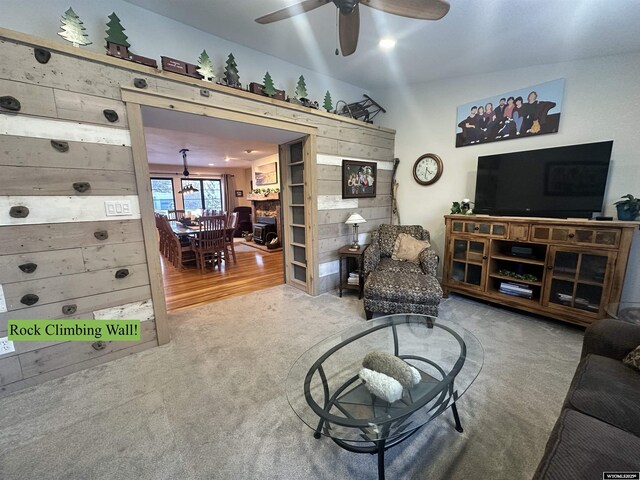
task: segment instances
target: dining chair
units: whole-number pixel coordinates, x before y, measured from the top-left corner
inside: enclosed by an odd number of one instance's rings
[[[165,249],[167,259],[177,268],[183,268],[185,263],[197,261],[193,252],[193,248],[190,242],[186,243],[182,242],[180,237],[174,232],[167,218],[163,216],[162,221],[162,231],[164,232],[166,248]]]
[[[171,236],[173,236],[169,222],[165,215],[159,215],[157,218],[158,231],[160,239],[159,246],[161,254],[168,259],[170,258],[170,246]]]
[[[229,218],[226,230],[225,241],[225,248],[231,253],[234,263],[237,263],[235,250],[234,243],[234,233],[237,227],[238,221],[238,212],[234,212],[229,215]]]
[[[222,215],[201,217],[200,222],[200,229],[199,234],[190,240],[196,257],[196,266],[198,266],[203,274],[208,258],[212,261],[214,268],[216,260],[220,269],[223,256],[226,263],[228,255],[225,241],[227,225],[227,217]]]
[[[157,238],[160,252],[163,253],[164,245],[164,235],[162,230],[161,219],[162,215],[158,213],[154,213],[156,227],[157,229]]]
[[[180,209],[176,210],[168,210],[167,215],[168,220],[173,221],[177,221],[182,220],[185,216],[185,210],[181,210]]]

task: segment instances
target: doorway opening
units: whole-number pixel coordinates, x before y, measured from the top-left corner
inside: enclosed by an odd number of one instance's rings
[[[149,182],[158,232],[158,250],[166,305],[169,312],[191,308],[232,296],[240,295],[285,283],[285,253],[282,248],[287,230],[281,193],[287,184],[281,167],[281,153],[283,146],[301,138],[302,133],[194,114],[144,106],[141,109],[149,171]],[[225,255],[210,255],[203,261],[196,261],[199,238],[205,223],[203,218],[222,214],[227,222]]]

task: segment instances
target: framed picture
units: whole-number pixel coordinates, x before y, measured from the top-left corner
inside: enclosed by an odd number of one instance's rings
[[[374,162],[367,162],[347,160],[342,160],[342,198],[357,198],[376,197],[377,171],[377,164]]]
[[[456,147],[522,138],[558,132],[560,120],[565,83],[563,79],[558,79],[481,99],[459,106],[457,112]]]
[[[277,162],[272,162],[266,164],[255,167],[254,173],[255,185],[260,186],[276,184],[278,183],[277,166]]]
[[[243,190],[235,190],[235,197],[243,197]]]

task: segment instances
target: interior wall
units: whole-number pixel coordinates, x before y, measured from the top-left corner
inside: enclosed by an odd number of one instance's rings
[[[121,20],[133,52],[139,55],[155,58],[160,66],[161,55],[196,64],[201,51],[205,48],[216,68],[218,77],[222,74],[228,54],[233,53],[237,63],[242,84],[247,87],[250,82],[262,83],[266,70],[270,72],[276,88],[285,90],[289,95],[294,91],[299,76],[304,75],[310,99],[322,103],[325,94],[328,89],[335,100],[342,99],[348,103],[362,99],[362,93],[369,93],[361,88],[312,71],[215,36],[120,0],[103,1],[99,0],[84,0],[73,5],[74,10],[83,22],[92,45],[81,48],[105,53],[104,40],[108,14],[115,12]],[[69,44],[56,33],[60,31],[60,19],[69,6],[68,0],[3,0],[0,26],[6,28]]]
[[[420,224],[431,231],[434,248],[443,255],[444,229],[443,215],[449,213],[451,201],[458,201],[465,197],[474,199],[477,156],[608,140],[614,141],[609,178],[606,192],[604,214],[615,218],[614,202],[622,195],[629,193],[640,196],[640,137],[638,133],[640,54],[621,55],[517,69],[373,91],[372,95],[388,110],[380,122],[397,129],[396,154],[401,160],[397,174],[399,184],[398,201],[402,224]],[[566,79],[559,133],[455,148],[456,122],[456,107],[469,102],[560,78]],[[415,160],[428,151],[443,158],[444,172],[437,184],[421,187],[413,180],[412,171]],[[640,288],[640,241],[635,240],[629,262],[623,298],[630,300]]]
[[[251,173],[251,179],[249,179],[253,181],[253,188],[263,190],[268,188],[272,190],[281,188],[281,175],[279,158],[279,154],[272,155],[255,160],[252,162]],[[273,184],[264,185],[260,186],[256,184],[255,175],[257,168],[261,166],[275,162],[277,171],[277,182]]]
[[[294,131],[313,136],[308,160],[310,197],[304,199],[310,221],[305,220],[307,267],[314,270],[307,290],[313,294],[321,294],[318,277],[315,201],[327,203],[331,198],[318,198],[315,186],[315,160],[311,153],[392,161],[395,131],[278,101],[265,101],[256,96],[238,94],[232,89],[212,89],[210,97],[202,98],[197,90],[206,84],[171,74],[153,73],[130,62],[94,55],[87,59],[86,52],[59,42],[45,43],[52,56],[45,65],[34,58],[34,45],[42,45],[37,37],[16,40],[12,32],[0,31],[0,55],[5,61],[0,71],[1,91],[20,99],[21,111],[0,117],[0,167],[0,238],[7,241],[0,242],[0,339],[6,334],[6,319],[137,318],[143,320],[140,342],[106,342],[106,348],[87,342],[64,342],[45,345],[21,342],[12,350],[0,352],[0,397],[10,392],[161,344],[169,340],[157,247],[157,235],[151,213],[148,166],[143,144],[141,112],[136,105],[151,102],[161,108],[196,103],[201,116],[215,108],[232,111],[244,118],[255,117],[268,126],[287,124]],[[148,82],[143,94],[128,88],[136,77]],[[18,268],[25,262],[40,264],[37,271]],[[118,112],[117,120],[104,115],[105,108]],[[81,189],[77,182],[89,183],[89,190]],[[104,202],[125,202],[118,213],[117,205]],[[136,129],[129,131],[129,121]]]

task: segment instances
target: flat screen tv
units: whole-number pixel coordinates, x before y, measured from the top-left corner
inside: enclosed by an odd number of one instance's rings
[[[474,212],[479,214],[568,218],[591,218],[594,212],[601,212],[607,180],[613,141],[593,143],[483,156],[478,158]]]

